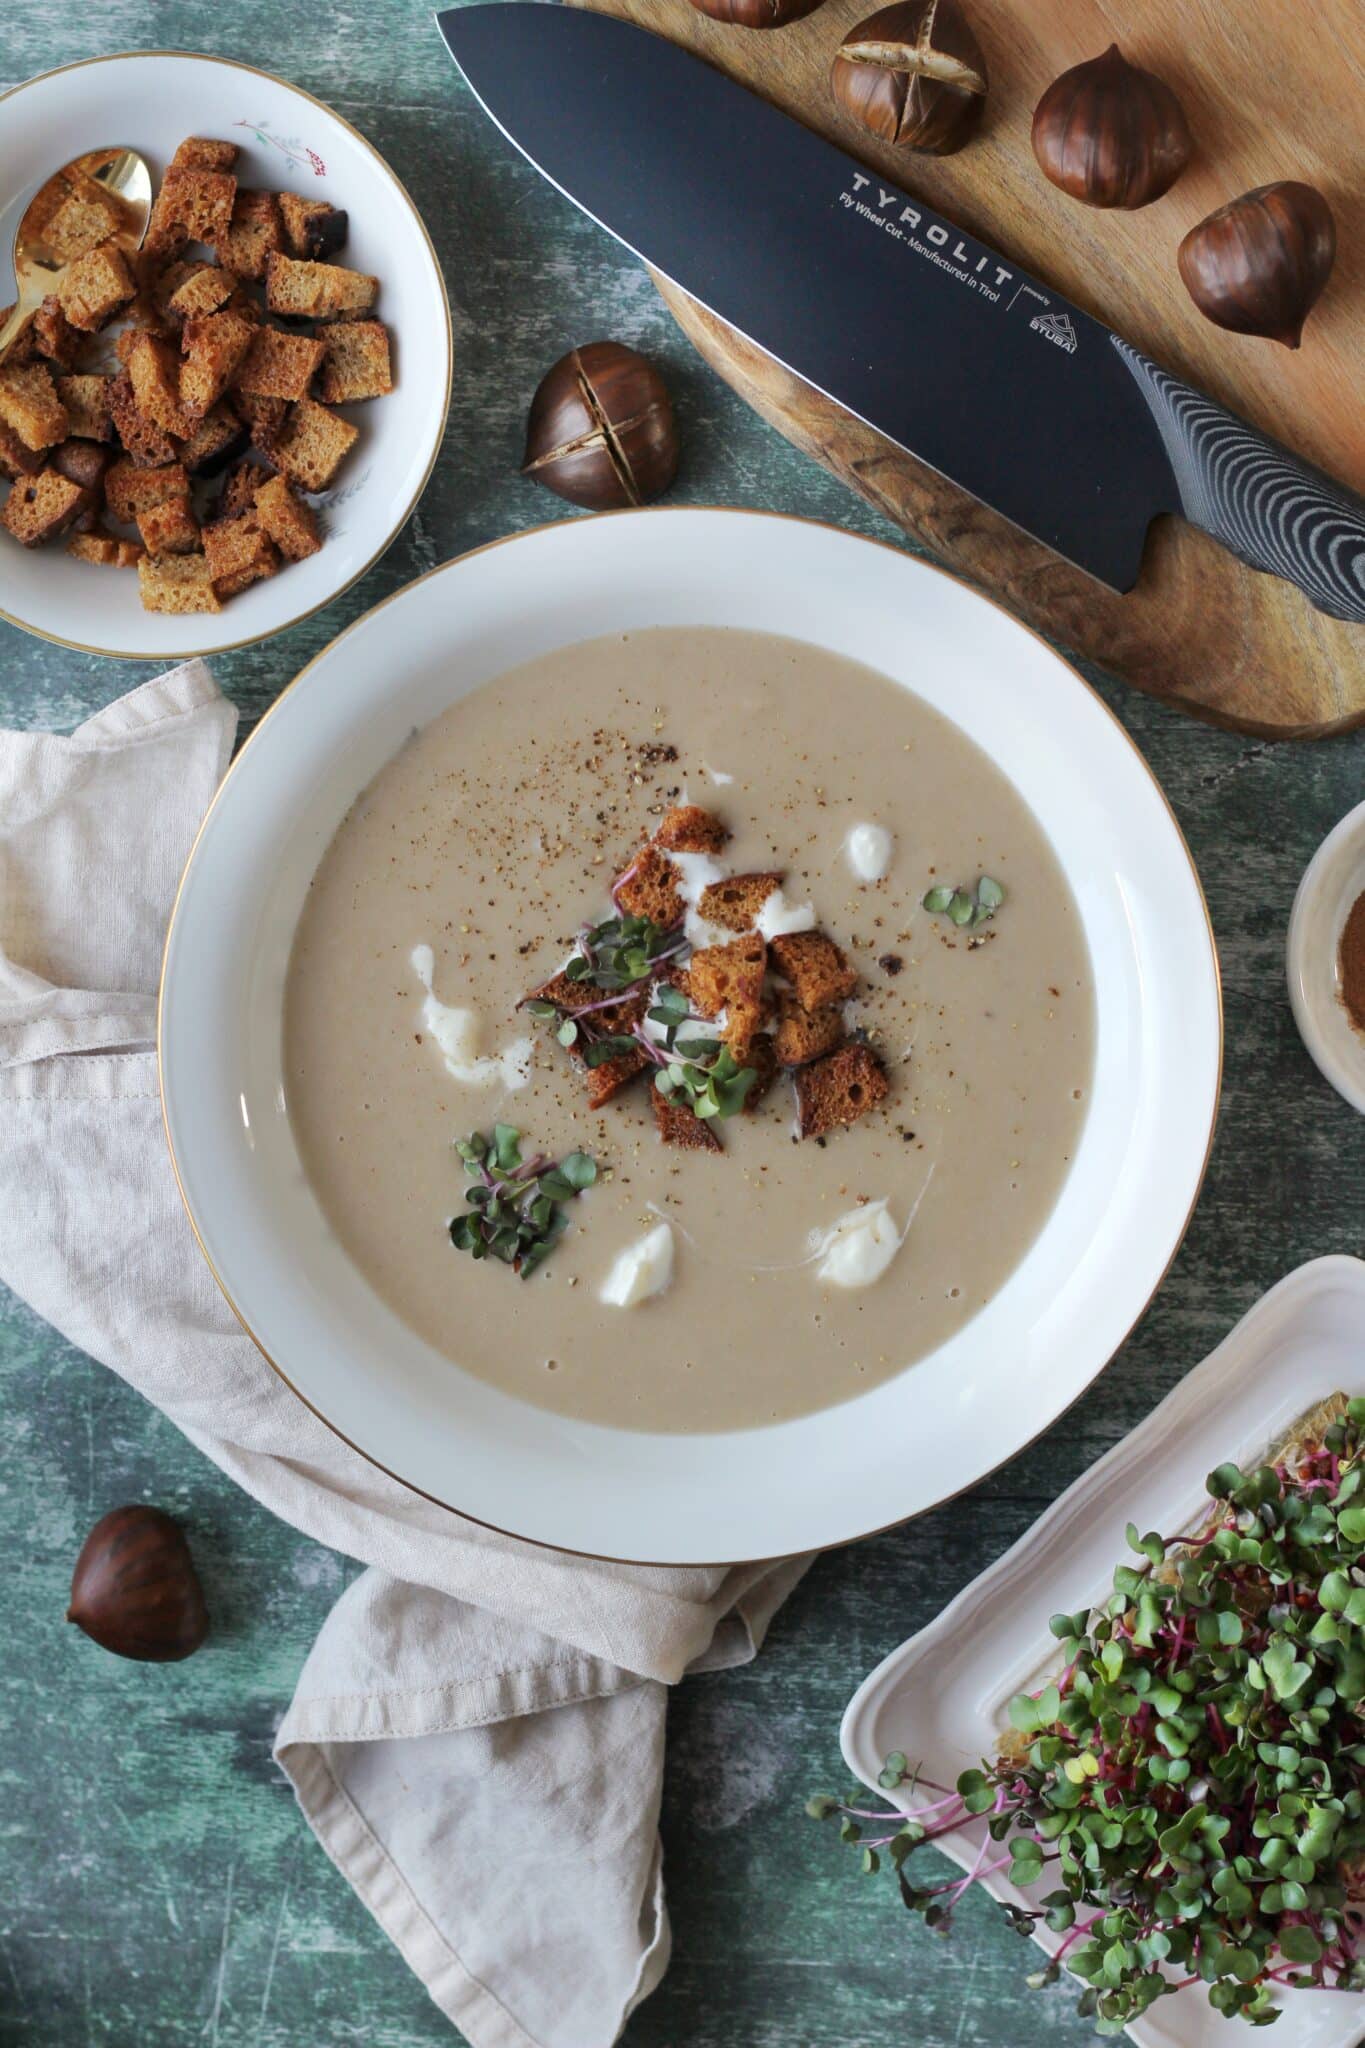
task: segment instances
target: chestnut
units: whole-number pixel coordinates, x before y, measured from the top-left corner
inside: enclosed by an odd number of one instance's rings
[[[698,11],[726,24],[761,30],[780,27],[811,14],[822,4],[822,0],[691,0]]]
[[[85,1540],[75,1566],[67,1618],[102,1647],[122,1657],[144,1661],[178,1661],[191,1655],[206,1639],[208,1620],[203,1594],[183,1531],[169,1515],[153,1507],[130,1505],[113,1510],[96,1523]]]
[[[623,344],[602,340],[572,350],[550,368],[532,398],[522,472],[572,503],[594,510],[641,505],[661,495],[672,484],[678,467],[679,443],[670,397],[659,371],[645,356]]]
[[[898,0],[849,30],[834,60],[830,82],[835,99],[854,121],[881,140],[924,153],[946,156],[962,147],[980,119],[989,82],[984,57],[959,0]]]
[[[1299,347],[1304,320],[1326,285],[1334,263],[1336,241],[1334,216],[1325,197],[1315,187],[1296,181],[1283,181],[1251,190],[1215,211],[1189,231],[1179,246],[1177,261],[1182,280],[1198,309],[1215,324],[1234,332],[1271,338],[1294,350]]]
[[[1047,177],[1069,195],[1095,207],[1134,210],[1164,195],[1184,170],[1192,151],[1192,140],[1183,110],[1173,91],[1155,74],[1128,63],[1114,43],[1104,54],[1063,72],[1043,93],[1033,116],[1032,141],[1035,157]]]

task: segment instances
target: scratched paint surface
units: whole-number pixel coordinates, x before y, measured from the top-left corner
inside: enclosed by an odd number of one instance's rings
[[[263,1514],[122,1385],[62,1342],[22,1305],[0,1295],[0,1546],[7,1571],[0,1678],[0,2043],[5,2048],[437,2048],[455,2037],[308,1835],[269,1760],[270,1739],[311,1640],[354,1567]],[[1365,737],[1279,751],[1196,727],[1146,698],[1100,682],[1166,787],[1199,860],[1223,954],[1229,1052],[1221,1125],[1203,1201],[1167,1283],[1134,1338],[1073,1415],[975,1493],[906,1529],[822,1561],[779,1619],[765,1654],[750,1671],[686,1685],[673,1701],[664,1830],[676,1943],[671,1975],[629,2025],[628,2048],[1043,2048],[1092,2040],[1064,1993],[1028,1994],[1024,1951],[983,1901],[965,1905],[951,1944],[909,1927],[888,1886],[858,1880],[831,1838],[801,1817],[808,1791],[838,1784],[837,1719],[854,1682],[1024,1530],[1042,1507],[1139,1419],[1281,1273],[1312,1254],[1363,1249],[1365,1126],[1320,1082],[1299,1045],[1284,995],[1281,946],[1293,891],[1307,857],[1365,785]],[[440,250],[455,310],[458,376],[444,453],[419,511],[387,559],[319,619],[215,666],[249,723],[328,637],[369,605],[448,555],[555,514],[556,504],[516,478],[523,410],[542,369],[570,344],[609,334],[647,346],[667,368],[687,441],[678,500],[772,506],[894,539],[893,532],[753,418],[687,350],[636,269],[514,158],[464,97],[419,0],[371,0],[367,8],[295,9],[264,0],[96,0],[70,10],[47,3],[0,11],[0,86],[61,62],[120,49],[171,45],[261,61],[332,102],[386,152],[420,204]],[[84,1530],[108,1506],[144,1498],[183,1518],[202,1567],[215,1622],[211,1646],[183,1667],[137,1667],[103,1655],[62,1622],[71,1564]],[[10,724],[67,728],[151,671],[66,653],[0,626],[0,717]]]

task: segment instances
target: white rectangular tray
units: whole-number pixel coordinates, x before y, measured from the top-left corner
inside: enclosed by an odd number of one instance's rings
[[[995,1755],[1010,1696],[1035,1686],[1058,1662],[1048,1617],[1101,1601],[1110,1589],[1113,1568],[1126,1557],[1125,1524],[1172,1534],[1190,1525],[1207,1503],[1204,1478],[1219,1463],[1255,1461],[1317,1400],[1335,1391],[1365,1395],[1365,1262],[1339,1255],[1308,1262],[1276,1285],[1146,1419],[1073,1485],[1002,1558],[965,1589],[936,1620],[887,1657],[861,1685],[845,1712],[840,1735],[845,1758],[855,1774],[874,1790],[886,1755],[900,1750],[931,1779],[951,1787],[959,1773]],[[1341,1992],[1287,1992],[1284,2017],[1270,2034],[1212,2012],[1200,1986],[1160,2003],[1127,2031],[1140,2048],[1229,2048],[1251,2038],[1289,2048],[1355,2048],[1365,2034],[1365,1999]],[[942,1838],[934,1844],[964,1868],[973,1864],[985,1833],[984,1820]],[[1027,1902],[1027,1896],[993,1875],[987,1887],[998,1899]],[[1051,1954],[1061,1939],[1044,1931],[1034,1937]],[[891,1802],[913,1813],[916,1799],[892,1795]]]

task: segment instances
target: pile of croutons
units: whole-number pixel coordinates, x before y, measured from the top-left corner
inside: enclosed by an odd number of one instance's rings
[[[695,907],[705,925],[735,934],[725,942],[695,948],[604,1009],[599,988],[560,972],[527,999],[552,1006],[567,1019],[589,1013],[595,1033],[612,1037],[637,1032],[663,984],[683,992],[692,1016],[711,1021],[739,1067],[752,1069],[755,1077],[743,1101],[750,1113],[784,1072],[794,1082],[799,1136],[818,1139],[867,1115],[885,1099],[889,1085],[884,1066],[868,1042],[848,1026],[844,1006],[857,990],[859,975],[835,940],[816,928],[764,937],[757,927],[760,912],[785,879],[779,871],[731,874],[702,888]],[[616,908],[667,933],[683,925],[687,908],[676,854],[719,854],[731,836],[721,820],[698,805],[672,807],[612,887]],[[651,1088],[651,1108],[663,1142],[694,1149],[723,1150],[712,1120],[697,1116],[689,1105]],[[588,1108],[595,1111],[650,1068],[649,1056],[640,1048],[586,1068]],[[570,1055],[582,1063],[582,1041],[575,1041]]]
[[[180,144],[155,199],[142,248],[128,255],[120,245],[123,201],[79,175],[54,181],[43,239],[66,268],[0,368],[0,474],[12,479],[0,526],[25,547],[38,547],[65,535],[68,553],[88,563],[137,568],[143,606],[158,613],[218,612],[226,600],[322,546],[317,517],[304,495],[329,489],[359,430],[333,407],[384,396],[393,388],[389,332],[373,315],[379,280],[328,259],[346,242],[347,215],[321,199],[238,186],[236,144],[197,136]],[[108,349],[106,328],[123,322],[113,344],[118,367],[89,365],[91,348]]]

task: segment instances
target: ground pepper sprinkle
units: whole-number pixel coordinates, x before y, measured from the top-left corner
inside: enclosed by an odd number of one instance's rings
[[[1339,968],[1342,1000],[1352,1025],[1365,1035],[1365,889],[1356,898],[1344,924],[1339,943]]]

